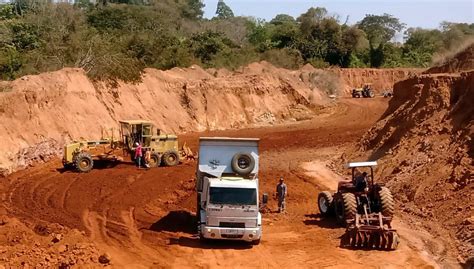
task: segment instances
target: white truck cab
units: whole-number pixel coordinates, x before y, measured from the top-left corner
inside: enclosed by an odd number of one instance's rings
[[[240,138],[214,138],[200,138],[198,167],[196,176],[198,229],[200,238],[207,239],[242,240],[259,244],[262,231],[262,219],[259,211],[258,158],[258,139]]]

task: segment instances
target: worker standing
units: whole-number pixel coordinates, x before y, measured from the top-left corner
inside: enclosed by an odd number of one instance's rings
[[[283,177],[280,177],[279,183],[277,184],[276,191],[276,197],[278,200],[278,212],[280,213],[285,211],[286,207],[285,198],[286,200],[287,192],[287,187],[284,181]]]
[[[138,168],[140,168],[143,154],[142,149],[141,143],[136,142],[138,143],[135,144],[136,147],[135,152],[135,159],[137,163]]]

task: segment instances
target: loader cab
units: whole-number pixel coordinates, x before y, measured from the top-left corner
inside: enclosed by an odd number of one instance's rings
[[[120,133],[122,140],[123,144],[130,150],[135,149],[135,143],[141,143],[144,148],[147,148],[151,146],[153,133],[153,124],[147,121],[133,120],[128,121],[120,121]]]

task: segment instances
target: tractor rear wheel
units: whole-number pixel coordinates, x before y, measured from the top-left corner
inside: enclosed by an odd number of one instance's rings
[[[179,164],[180,159],[179,158],[179,153],[174,150],[171,150],[164,153],[163,156],[162,160],[164,165],[169,166],[174,166],[178,164]]]
[[[158,167],[161,161],[161,159],[160,157],[157,153],[153,152],[150,157],[149,163],[148,163],[150,168]]]
[[[393,197],[390,190],[386,187],[381,187],[378,193],[379,195],[382,216],[391,217],[395,214],[394,213],[395,210]]]
[[[86,173],[92,170],[93,166],[93,161],[92,157],[89,153],[85,152],[81,152],[77,154],[74,161],[76,170],[83,173]]]
[[[375,97],[375,95],[374,91],[370,90],[369,89],[367,94],[368,96],[366,97],[373,98]]]
[[[352,193],[343,193],[337,195],[335,205],[336,218],[339,223],[346,225],[348,224],[348,220],[353,219],[355,219],[355,217],[357,213],[357,203],[355,195]]]
[[[330,192],[326,191],[322,191],[324,192],[319,193],[318,198],[318,205],[319,211],[321,215],[326,216],[330,215],[333,211],[334,209],[333,198]]]

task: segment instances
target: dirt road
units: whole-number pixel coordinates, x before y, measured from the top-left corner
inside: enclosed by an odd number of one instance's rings
[[[393,252],[373,251],[355,251],[338,248],[339,238],[345,230],[334,225],[332,221],[318,218],[316,204],[316,196],[330,176],[332,171],[323,171],[316,175],[310,176],[300,167],[303,163],[311,161],[323,162],[343,153],[346,145],[355,141],[381,116],[387,106],[387,99],[377,98],[370,100],[359,100],[345,99],[336,107],[328,108],[312,120],[281,126],[255,129],[182,135],[183,139],[195,150],[198,136],[205,135],[256,137],[261,138],[261,169],[260,178],[263,191],[272,194],[278,177],[284,175],[289,189],[288,214],[268,213],[264,215],[264,232],[262,243],[256,247],[238,243],[216,242],[203,244],[196,238],[194,221],[195,199],[193,175],[195,170],[194,163],[184,164],[177,167],[142,170],[138,170],[131,164],[120,164],[113,168],[100,167],[87,174],[79,174],[58,169],[61,165],[59,160],[8,176],[2,191],[9,214],[28,222],[54,222],[84,231],[104,251],[109,252],[113,266],[127,268],[169,267],[176,268],[254,267],[329,268],[429,268],[436,267],[427,255],[423,253],[402,234],[401,248]],[[276,208],[275,201],[270,201],[270,208]]]

